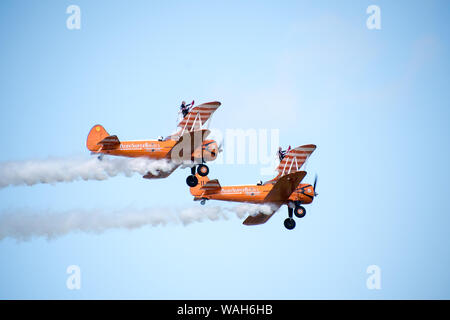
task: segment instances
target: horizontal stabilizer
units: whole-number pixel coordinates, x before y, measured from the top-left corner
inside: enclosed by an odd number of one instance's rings
[[[113,136],[108,136],[99,142],[97,144],[102,146],[102,150],[111,150],[117,148],[120,144],[120,142],[117,136],[115,135],[111,135]]]
[[[217,178],[213,180],[210,180],[203,185],[200,189],[200,190],[204,191],[204,194],[208,194],[216,192],[220,190],[221,188],[220,184]]]

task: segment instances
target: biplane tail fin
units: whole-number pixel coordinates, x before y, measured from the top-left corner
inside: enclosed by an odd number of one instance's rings
[[[86,144],[88,149],[91,151],[96,152],[103,150],[111,150],[116,148],[120,145],[120,141],[116,135],[111,136],[105,129],[102,125],[96,124],[98,125],[93,126],[88,135]]]
[[[195,176],[197,177],[198,181],[198,182],[197,186],[193,187],[190,187],[190,191],[191,195],[193,195],[195,199],[194,200],[201,197],[204,193],[205,191],[206,190],[202,188],[210,182],[211,181],[215,181],[209,179],[208,176],[204,176],[204,177],[197,174]]]
[[[98,124],[93,126],[88,135],[86,144],[88,149],[91,151],[97,151],[102,147],[98,143],[107,137],[110,136],[103,126],[102,126]]]

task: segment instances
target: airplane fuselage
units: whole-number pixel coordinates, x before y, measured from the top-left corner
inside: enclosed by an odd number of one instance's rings
[[[164,141],[154,140],[121,141],[119,146],[114,149],[93,151],[96,153],[118,156],[133,157],[147,157],[153,159],[165,159],[169,158],[169,153],[177,142],[177,141],[170,139]],[[217,148],[217,143],[213,140],[204,140],[201,148],[193,151],[192,154],[194,158],[201,158],[203,153],[203,157],[205,161],[213,161],[217,156],[218,151]]]
[[[265,203],[265,199],[267,195],[273,187],[272,183],[263,185],[250,185],[228,186],[224,186],[218,191],[213,193],[196,196],[198,200],[202,199],[241,202],[253,203],[258,204]],[[308,204],[312,202],[314,197],[314,188],[309,184],[300,184],[286,201],[282,202],[282,204],[292,201],[298,201],[304,204]]]
[[[161,141],[149,140],[139,140],[135,141],[121,141],[119,146],[117,148],[110,150],[100,150],[95,153],[99,153],[117,156],[134,157],[146,157],[154,159],[161,159],[166,158],[168,154],[173,147],[177,142],[174,140]]]

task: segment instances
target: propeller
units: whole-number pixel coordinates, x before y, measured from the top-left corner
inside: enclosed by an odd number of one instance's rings
[[[316,188],[318,177],[316,173],[313,185],[314,192],[314,196],[316,196],[319,194],[317,193],[316,192]]]
[[[223,138],[218,146],[218,153],[219,153],[223,152],[224,140]]]

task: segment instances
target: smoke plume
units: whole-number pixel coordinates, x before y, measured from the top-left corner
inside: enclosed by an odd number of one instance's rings
[[[104,157],[102,161],[95,158],[81,159],[65,158],[42,160],[26,161],[8,162],[0,163],[0,189],[10,185],[27,185],[29,186],[41,183],[47,184],[51,184],[59,182],[72,182],[78,180],[104,180],[122,174],[129,177],[135,173],[143,175],[149,172],[157,176],[160,172],[169,172],[177,165],[166,160],[151,160],[147,158],[112,158]]]
[[[0,214],[0,240],[7,238],[12,238],[19,241],[23,241],[38,237],[44,237],[48,239],[53,239],[74,232],[94,233],[98,234],[113,229],[126,229],[130,230],[148,226],[165,226],[170,224],[187,225],[194,222],[225,220],[234,215],[241,219],[248,214],[253,215],[260,213],[272,214],[273,208],[269,205],[242,204],[231,208],[200,206],[179,210],[150,208],[144,209],[124,209],[116,211],[96,210],[75,210],[60,212],[49,211],[43,212],[32,212],[28,210],[22,210],[6,211]]]

